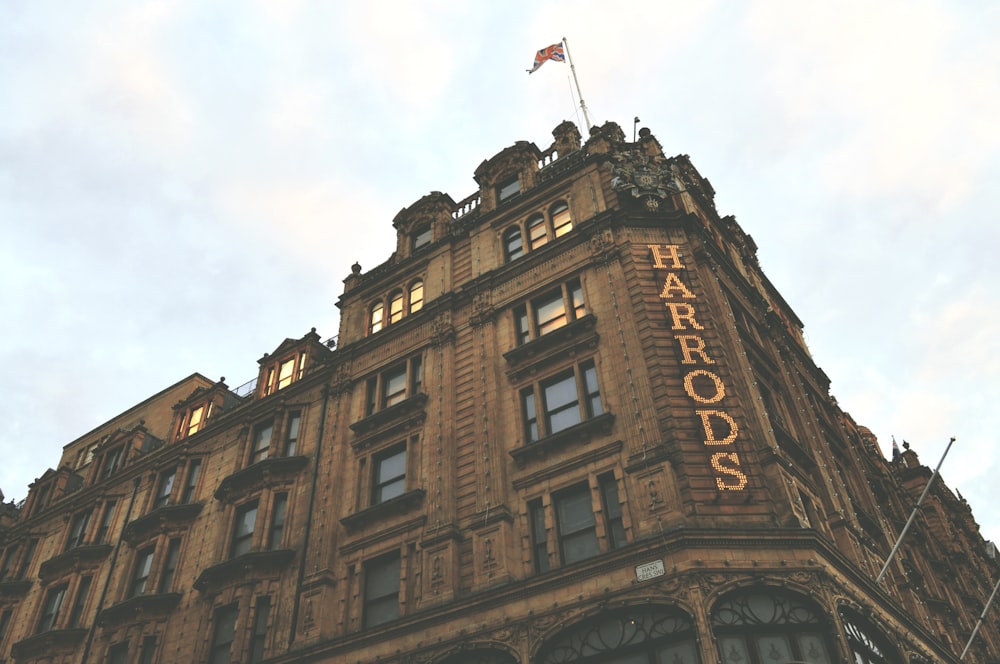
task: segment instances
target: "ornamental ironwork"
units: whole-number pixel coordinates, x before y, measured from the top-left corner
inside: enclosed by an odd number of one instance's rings
[[[642,199],[647,209],[652,212],[659,209],[661,202],[680,190],[665,160],[661,157],[651,157],[637,151],[613,154],[612,177],[611,185],[615,190],[628,193],[636,199]]]

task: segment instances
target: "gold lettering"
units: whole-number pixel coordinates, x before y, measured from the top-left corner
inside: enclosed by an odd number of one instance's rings
[[[683,357],[682,364],[694,364],[697,362],[691,355],[696,354],[700,356],[703,363],[708,364],[715,364],[714,360],[709,357],[705,351],[705,340],[696,335],[675,335],[675,338],[680,344]]]
[[[654,268],[683,269],[683,265],[680,261],[678,249],[678,245],[647,245],[652,253]],[[670,266],[664,264],[664,258],[670,258]],[[661,249],[665,249],[667,254],[661,253]]]
[[[729,476],[726,479],[717,475],[716,480],[717,487],[721,490],[743,490],[746,486],[748,482],[747,476],[740,470],[740,462],[738,456],[735,452],[717,452],[711,458],[711,465],[719,474]],[[722,464],[724,460],[732,464],[731,466]],[[728,478],[735,478],[735,483],[730,479],[730,482],[725,482]]]
[[[681,297],[689,299],[695,299],[696,295],[685,286],[676,273],[670,272],[667,276],[665,280],[661,291],[659,297],[664,300],[673,297],[672,291],[680,291]]]
[[[697,369],[686,374],[684,378],[684,388],[689,397],[700,403],[707,404],[717,403],[723,399],[725,395],[725,388],[721,379],[715,374],[709,371],[702,369]],[[695,391],[694,380],[699,376],[704,376],[713,382],[715,393],[710,396],[702,396]]]
[[[665,305],[670,311],[672,319],[673,325],[671,329],[676,330],[682,330],[689,329],[684,325],[684,321],[688,322],[693,330],[704,330],[704,327],[695,320],[695,312],[694,307],[686,303],[665,303]]]
[[[723,411],[715,410],[696,410],[695,412],[701,417],[703,429],[705,434],[705,440],[703,441],[705,445],[725,445],[732,444],[736,439],[738,432],[738,427],[734,419]],[[720,439],[716,437],[711,418],[715,417],[720,420],[728,426],[730,432],[724,438]]]

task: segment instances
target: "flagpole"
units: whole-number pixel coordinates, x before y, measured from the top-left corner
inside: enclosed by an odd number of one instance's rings
[[[956,439],[952,436],[937,466],[934,470],[908,520],[900,534],[883,567],[876,580],[876,584],[880,583],[885,575],[888,568],[899,548],[904,537],[914,521],[920,507],[928,493],[931,486],[938,473],[939,470],[952,445]]]
[[[580,106],[583,112],[588,134],[590,133],[591,125],[586,106],[582,96],[570,52],[567,39],[564,36],[562,39],[566,52],[567,59],[570,66],[573,78],[577,91],[578,97],[580,101]]]
[[[961,661],[963,661],[971,646],[979,630],[983,623],[984,619],[994,600],[1000,587],[1000,580],[998,580],[988,601],[985,606],[973,631],[959,659]]]

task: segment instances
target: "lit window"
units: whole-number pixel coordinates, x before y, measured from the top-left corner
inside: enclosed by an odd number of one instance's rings
[[[252,548],[258,508],[258,504],[255,500],[254,502],[239,507],[236,512],[233,534],[231,545],[231,557],[235,557],[250,552]]]
[[[579,280],[574,280],[561,286],[558,290],[552,291],[516,308],[514,312],[518,345],[556,330],[585,315],[585,309],[582,289]]]
[[[399,598],[401,565],[399,552],[395,552],[389,555],[367,562],[364,567],[364,608],[363,623],[365,627],[371,627],[385,623],[398,618],[400,614]]]
[[[63,583],[63,585],[50,589],[46,595],[41,614],[37,631],[40,633],[48,631],[52,629],[56,626],[68,585]]]
[[[501,183],[497,189],[498,202],[504,201],[520,193],[521,189],[519,180],[516,176]]]
[[[573,226],[571,217],[568,205],[564,202],[560,201],[554,205],[550,210],[550,216],[555,237],[558,238],[572,230]]]
[[[152,564],[155,551],[155,547],[151,546],[142,550],[137,554],[136,559],[135,567],[130,588],[129,596],[133,597],[141,595],[146,592],[147,583],[152,568]]]
[[[414,313],[422,309],[424,301],[424,284],[420,279],[411,284],[409,291],[409,313]]]
[[[381,302],[377,302],[370,308],[370,333],[374,334],[382,329],[383,325],[383,318],[384,306]]]
[[[288,493],[275,494],[272,506],[272,515],[268,538],[268,549],[275,550],[281,547],[284,531],[288,498]]]
[[[273,422],[269,422],[255,427],[253,434],[253,440],[250,463],[252,465],[268,458],[270,447],[273,428]]]
[[[540,214],[529,219],[527,223],[527,229],[530,249],[535,250],[548,242],[548,236],[544,217]]]
[[[504,232],[503,241],[505,256],[505,260],[509,262],[524,255],[524,247],[521,230],[516,226],[508,229]]]
[[[203,429],[212,413],[213,403],[209,402],[197,405],[184,412],[177,422],[176,437],[178,440],[192,435]]]
[[[401,495],[405,492],[406,480],[406,450],[405,446],[393,448],[374,457],[373,471],[372,494],[372,504],[378,504],[390,499]]]
[[[249,650],[249,660],[250,664],[254,664],[263,660],[271,600],[270,596],[262,596],[257,598],[254,610],[254,619]]]
[[[91,515],[91,511],[89,510],[75,515],[71,523],[69,535],[66,546],[66,551],[83,545],[87,534],[87,529]]]
[[[404,299],[403,292],[398,290],[393,292],[390,296],[389,323],[392,324],[401,320],[404,314]]]
[[[379,410],[395,405],[420,392],[422,380],[422,367],[421,358],[417,356],[401,364],[395,366],[368,380],[367,384],[366,415],[370,415]]]
[[[238,615],[238,604],[234,603],[216,610],[212,637],[207,664],[230,664],[232,655],[232,645],[235,639],[235,628]]]
[[[277,389],[282,389],[290,384],[293,380],[295,367],[295,358],[290,358],[280,364],[278,378]]]
[[[521,390],[522,411],[525,419],[525,433],[529,442],[534,442],[544,437],[558,432],[603,413],[602,403],[598,389],[595,364],[590,361]]]
[[[203,405],[197,407],[192,410],[189,421],[187,435],[189,436],[197,432],[201,428],[203,423],[202,420],[204,414],[205,408]]]
[[[172,490],[174,485],[177,469],[175,467],[161,474],[155,500],[154,498],[153,509],[155,509],[169,505]]]
[[[413,235],[412,244],[412,250],[415,251],[430,244],[432,239],[432,232],[431,228],[428,224],[427,226],[423,226],[417,229]]]

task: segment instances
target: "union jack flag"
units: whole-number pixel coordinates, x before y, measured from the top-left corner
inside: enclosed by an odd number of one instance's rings
[[[536,52],[534,60],[533,67],[526,71],[530,74],[537,70],[548,60],[552,60],[560,62],[565,62],[565,54],[562,41],[542,49]]]

